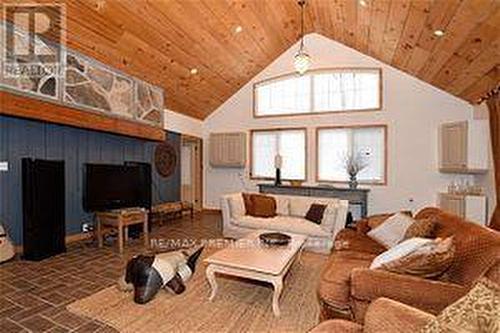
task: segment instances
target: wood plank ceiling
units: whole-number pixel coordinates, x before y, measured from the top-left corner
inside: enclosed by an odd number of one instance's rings
[[[166,108],[201,119],[205,118],[247,82],[299,39],[299,8],[293,0],[65,0],[67,15],[67,45],[100,61],[163,87],[166,92]],[[357,0],[308,0],[306,8],[306,31],[319,33],[376,58],[470,102],[476,102],[484,94],[496,86],[500,80],[500,0],[365,0],[366,7]],[[437,37],[433,32],[438,29],[445,31],[445,36]],[[198,68],[198,75],[190,75],[191,68]],[[234,33],[237,26],[243,27],[242,33]]]

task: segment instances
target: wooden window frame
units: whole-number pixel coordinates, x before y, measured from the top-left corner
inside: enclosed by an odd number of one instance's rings
[[[318,183],[343,184],[348,184],[350,181],[340,181],[328,180],[320,179],[319,174],[319,133],[321,130],[336,129],[350,129],[369,128],[373,128],[377,127],[383,129],[384,137],[384,160],[383,177],[383,181],[362,181],[358,180],[358,183],[364,185],[371,185],[386,186],[388,183],[388,125],[376,123],[376,124],[351,125],[337,126],[324,126],[315,128],[315,136],[316,144],[315,151],[316,156],[315,163],[315,181]]]
[[[313,74],[330,73],[334,71],[376,70],[379,74],[379,108],[357,109],[349,109],[338,111],[303,112],[299,113],[290,113],[266,115],[257,115],[257,95],[256,91],[258,86],[263,84],[282,80],[293,77],[299,77],[298,73],[288,73],[260,81],[253,84],[252,101],[252,108],[253,118],[265,118],[288,117],[303,116],[307,115],[338,114],[361,112],[372,112],[383,111],[383,77],[382,68],[378,67],[334,67],[330,68],[326,68],[310,70],[305,74]],[[314,102],[314,80],[311,80],[311,108],[313,108]]]
[[[249,132],[249,178],[252,180],[274,180],[274,177],[261,177],[253,175],[253,134],[259,132],[270,132],[291,131],[295,131],[299,130],[304,132],[305,137],[304,144],[304,165],[305,167],[304,178],[298,179],[292,179],[305,182],[308,176],[308,167],[307,163],[308,159],[308,138],[307,127],[291,127],[287,128],[281,127],[279,128],[273,128],[251,129]],[[291,179],[281,178],[285,181],[290,181]]]

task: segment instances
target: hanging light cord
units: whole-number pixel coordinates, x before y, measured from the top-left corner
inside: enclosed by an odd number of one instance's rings
[[[298,3],[300,5],[301,9],[301,36],[300,51],[304,50],[303,49],[304,43],[304,12],[305,0],[299,0]]]

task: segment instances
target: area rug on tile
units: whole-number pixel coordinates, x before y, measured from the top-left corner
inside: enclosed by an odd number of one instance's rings
[[[321,268],[328,257],[322,255],[306,252],[294,263],[286,278],[280,301],[281,316],[278,318],[274,316],[271,308],[273,291],[271,286],[261,283],[226,277],[217,277],[219,287],[217,295],[212,302],[208,301],[210,287],[205,277],[206,264],[202,262],[198,265],[197,269],[184,294],[176,295],[162,291],[156,295],[155,299],[145,305],[134,304],[132,293],[123,293],[114,286],[68,305],[68,310],[76,314],[86,316],[105,323],[122,332],[240,332],[267,332],[271,331],[302,332],[307,331],[316,325],[319,311],[316,296],[316,288]],[[202,257],[208,256],[214,250],[208,249]]]

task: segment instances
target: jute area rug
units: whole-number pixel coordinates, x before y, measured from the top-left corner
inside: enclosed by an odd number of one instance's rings
[[[317,324],[319,308],[316,296],[316,289],[321,269],[327,258],[323,255],[305,252],[299,260],[294,263],[285,279],[284,287],[280,301],[281,317],[274,317],[271,306],[273,289],[270,285],[246,280],[221,276],[217,276],[219,290],[213,302],[208,301],[210,287],[205,277],[206,263],[200,262],[192,279],[188,282],[186,291],[180,296],[161,290],[152,301],[145,305],[134,304],[132,293],[123,293],[114,286],[68,305],[68,311],[106,323],[121,332],[280,332],[306,332]],[[203,257],[208,256],[214,250],[206,249]]]

